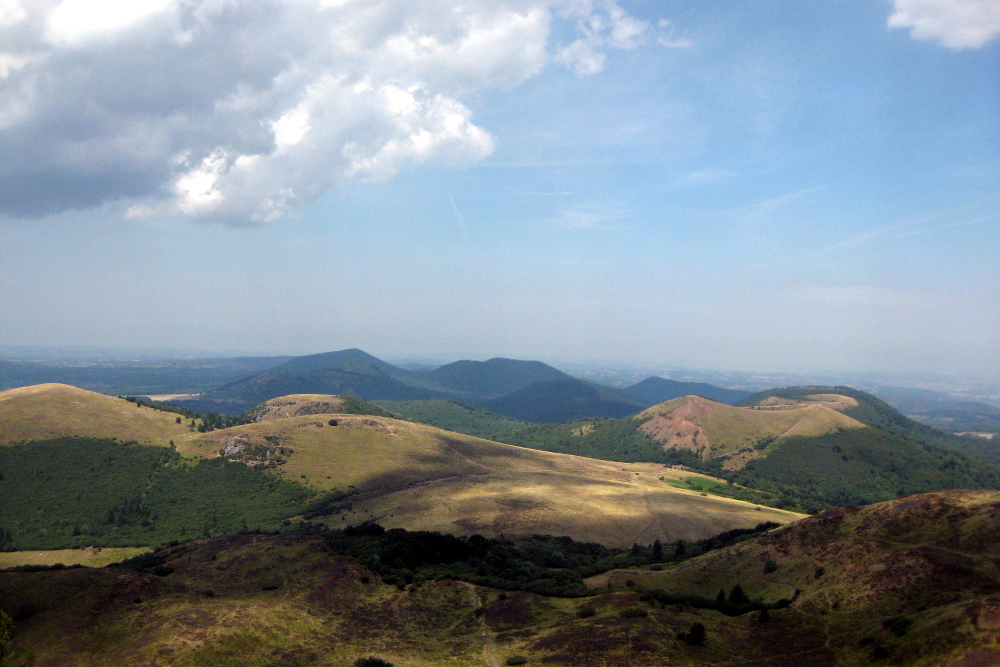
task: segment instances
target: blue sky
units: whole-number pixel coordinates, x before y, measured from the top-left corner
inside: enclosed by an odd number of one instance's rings
[[[256,3],[191,3],[200,11],[188,17],[170,0],[138,2],[135,16],[78,20],[74,0],[34,4],[1,0],[0,10],[0,198],[0,345],[112,345],[303,353],[357,346],[386,357],[484,358],[491,356],[778,371],[820,370],[1000,375],[1000,3],[995,0],[915,0],[835,2],[432,2]]]

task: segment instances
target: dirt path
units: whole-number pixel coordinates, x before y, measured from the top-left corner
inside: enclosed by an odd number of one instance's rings
[[[393,614],[394,618],[398,620],[400,612],[400,605],[403,600],[408,595],[409,591],[409,586],[403,590],[395,597],[391,603],[390,607]]]
[[[495,638],[495,634],[491,631],[486,622],[485,615],[480,615],[479,619],[481,630],[480,636],[484,644],[483,656],[488,667],[502,667],[502,662],[497,654]],[[460,582],[468,591],[475,609],[481,609],[483,605],[475,586],[473,584],[465,582]]]
[[[799,418],[796,422],[780,435],[773,440],[777,441],[787,436],[787,434],[797,427],[806,420],[819,414],[821,406],[817,404],[811,414],[806,414]]]

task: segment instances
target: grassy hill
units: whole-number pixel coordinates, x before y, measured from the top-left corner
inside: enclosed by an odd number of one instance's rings
[[[93,438],[116,438],[154,445],[167,446],[171,440],[179,440],[191,435],[190,420],[182,419],[178,424],[178,415],[143,406],[121,399],[61,384],[45,384],[0,391],[0,445],[73,436]]]
[[[359,561],[330,549],[321,536],[237,535],[199,540],[171,547],[114,568],[68,568],[0,573],[0,606],[14,622],[7,660],[9,667],[126,664],[242,666],[250,665],[345,666],[366,655],[400,666],[543,664],[569,667],[645,665],[726,666],[745,664],[774,666],[993,665],[1000,659],[996,638],[1000,608],[996,518],[1000,512],[1000,493],[947,492],[906,498],[859,509],[836,510],[677,563],[667,548],[662,566],[613,571],[589,580],[596,587],[584,597],[558,598],[517,590],[502,590],[451,579],[415,580],[411,586],[388,585]],[[421,541],[447,551],[428,555],[437,562],[454,562],[487,544],[389,532],[379,538],[377,555],[405,564],[424,557],[411,549]],[[538,539],[532,543],[501,543],[492,561],[500,563],[518,554],[567,572],[588,545]],[[748,609],[768,607],[766,616]]]
[[[953,451],[929,445],[864,424],[843,412],[859,402],[845,394],[812,394],[804,401],[778,396],[766,396],[757,406],[733,407],[695,396],[665,402],[625,419],[591,420],[522,429],[508,439],[512,442],[534,448],[622,461],[652,461],[683,464],[692,469],[725,478],[736,486],[714,486],[703,490],[812,513],[833,506],[876,502],[900,495],[950,488],[1000,488],[1000,466]]]
[[[446,430],[502,442],[509,442],[513,434],[530,425],[526,422],[499,414],[467,403],[446,399],[428,399],[407,401],[376,401],[377,405],[407,420],[428,424]]]
[[[198,462],[186,461],[170,448],[87,438],[64,438],[0,447],[0,551],[75,548],[90,546],[141,546],[250,529],[277,529],[283,520],[301,513],[314,493],[301,485],[280,479],[259,469],[217,458]]]
[[[568,379],[535,383],[501,398],[479,401],[480,405],[494,412],[528,422],[543,423],[563,422],[586,417],[621,417],[632,414],[646,406],[608,388],[572,378]]]
[[[625,465],[520,448],[379,415],[350,414],[373,407],[353,398],[309,395],[278,398],[258,408],[255,422],[203,432],[193,429],[187,416],[177,425],[176,415],[72,388],[5,391],[21,406],[3,426],[19,441],[44,434],[52,440],[0,447],[0,528],[11,532],[16,548],[61,548],[92,545],[139,546],[203,534],[213,535],[246,527],[273,527],[305,511],[314,519],[340,524],[378,519],[388,526],[416,527],[465,534],[557,533],[613,545],[679,538],[692,539],[769,520],[786,522],[797,515],[707,495],[677,483],[691,475],[653,464]],[[171,435],[175,447],[129,445],[133,430],[149,444],[169,444]],[[66,438],[87,423],[92,427],[88,438]],[[158,436],[147,421],[164,430]]]
[[[769,601],[791,599],[789,610],[770,613],[770,620],[758,633],[785,632],[789,642],[804,624],[808,631],[827,638],[826,644],[816,643],[814,657],[801,656],[802,664],[864,665],[879,661],[895,664],[987,665],[1000,663],[1000,652],[995,643],[996,618],[1000,618],[1000,569],[997,565],[1000,545],[995,523],[1000,513],[1000,493],[980,491],[946,491],[902,498],[865,507],[832,510],[745,542],[654,572],[629,571],[609,574],[594,582],[621,586],[630,579],[638,586],[675,594],[714,598],[720,589],[728,594],[737,584],[749,598]]]
[[[571,379],[569,375],[541,362],[499,358],[494,358],[483,362],[464,360],[451,363],[426,373],[425,377],[439,384],[471,397],[482,398],[495,398],[509,394],[538,382],[548,382]]]
[[[776,389],[754,395],[742,401],[739,405],[748,406],[770,404],[815,403],[823,396],[839,396],[844,398],[829,406],[859,421],[921,443],[1000,463],[1000,444],[979,438],[957,436],[940,431],[910,419],[884,401],[868,393],[848,387],[807,386]]]
[[[284,418],[200,434],[177,448],[187,457],[211,457],[231,447],[230,459],[271,468],[273,473],[319,492],[352,491],[349,497],[333,496],[329,512],[316,514],[332,525],[376,520],[388,527],[434,530],[459,534],[561,534],[610,545],[703,537],[734,527],[745,527],[769,520],[785,522],[797,516],[670,485],[690,474],[653,464],[628,465],[533,450],[492,442],[406,421],[343,414],[332,427],[326,419],[309,416]]]
[[[721,388],[707,383],[685,382],[680,382],[660,377],[651,377],[619,391],[624,395],[649,405],[655,405],[673,399],[691,395],[696,395],[726,404],[735,404],[751,395],[751,392]]]
[[[251,409],[246,416],[249,421],[269,421],[282,418],[309,415],[363,414],[377,416],[393,416],[393,414],[373,403],[349,396],[343,396],[323,394],[294,394],[271,399],[260,404]]]

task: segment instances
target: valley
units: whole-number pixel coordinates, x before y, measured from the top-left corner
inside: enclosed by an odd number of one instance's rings
[[[4,665],[214,664],[346,665],[373,654],[396,665],[495,664],[612,665],[771,665],[988,664],[997,651],[990,625],[1000,584],[992,553],[1000,496],[1000,468],[991,452],[918,424],[868,394],[844,387],[791,387],[750,396],[676,396],[649,406],[629,395],[566,377],[543,364],[505,360],[454,364],[438,373],[403,371],[356,350],[285,360],[280,366],[169,406],[140,397],[117,398],[54,382],[0,391],[0,603],[13,639],[3,650]],[[646,381],[638,395],[677,387]],[[193,409],[225,405],[227,416]],[[63,601],[59,590],[79,591]]]

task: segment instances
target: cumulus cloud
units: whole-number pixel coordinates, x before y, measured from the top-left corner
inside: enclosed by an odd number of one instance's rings
[[[461,165],[481,160],[495,149],[495,138],[474,123],[468,99],[486,90],[515,87],[554,60],[583,76],[600,72],[608,49],[633,49],[649,41],[650,25],[632,17],[612,0],[470,0],[466,2],[390,0],[0,0],[0,214],[21,218],[124,201],[129,219],[173,215],[245,225],[262,224],[293,214],[325,192],[351,181],[383,181],[409,166],[432,161]]]
[[[945,46],[955,49],[970,48],[980,48],[1000,34],[1000,0],[894,0],[894,10],[888,21],[889,27],[909,28],[912,38],[926,40],[936,40]]]

